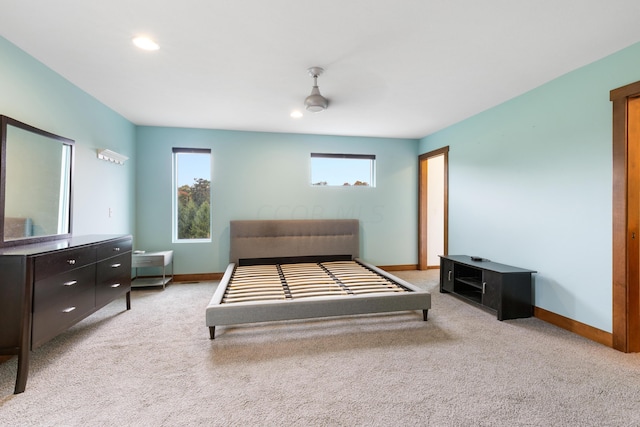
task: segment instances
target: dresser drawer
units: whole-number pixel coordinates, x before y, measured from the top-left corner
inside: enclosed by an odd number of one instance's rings
[[[98,261],[106,259],[115,256],[119,255],[126,252],[130,252],[132,248],[132,241],[130,237],[126,239],[122,239],[115,241],[102,244],[97,248],[97,259]]]
[[[95,280],[96,268],[94,263],[77,269],[36,281],[34,286],[33,307],[32,342],[32,348],[37,347],[71,326],[93,311],[95,306]]]
[[[79,248],[75,249],[64,250],[53,253],[43,255],[35,258],[35,271],[34,273],[36,281],[40,280],[52,275],[65,272],[94,263],[96,260],[96,252],[95,248]]]
[[[101,306],[106,304],[121,295],[131,290],[131,253],[129,252],[124,254],[102,261],[97,264],[96,297],[96,305]]]

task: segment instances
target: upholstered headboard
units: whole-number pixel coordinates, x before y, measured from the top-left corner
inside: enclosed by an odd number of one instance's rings
[[[15,239],[32,236],[32,221],[30,218],[4,217],[4,235],[5,239]]]
[[[230,262],[238,263],[244,259],[294,258],[301,257],[334,256],[347,256],[351,259],[359,257],[359,221],[354,218],[344,220],[238,220],[230,222]]]

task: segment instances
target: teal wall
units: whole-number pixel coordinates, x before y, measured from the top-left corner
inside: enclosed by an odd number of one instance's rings
[[[73,214],[74,234],[135,233],[135,204],[134,191],[135,161],[129,161],[122,167],[97,159],[97,148],[109,148],[130,157],[134,156],[135,126],[89,95],[0,36],[0,113],[44,130],[75,140],[75,177]],[[109,207],[114,214],[109,218]]]
[[[609,332],[612,328],[612,108],[609,98],[609,90],[640,80],[640,43],[565,75],[512,100],[422,139],[419,144],[420,154],[449,145],[449,254],[479,255],[494,261],[537,270],[535,278],[535,305],[542,308]]]
[[[137,127],[6,40],[0,39],[0,113],[75,141],[74,234],[110,233],[133,233],[135,247],[148,250],[171,249],[175,250],[176,270],[178,274],[222,272],[228,261],[228,224],[231,219],[342,218],[357,218],[361,220],[361,254],[374,263],[384,265],[417,264],[416,238],[417,206],[417,140],[277,134],[173,128]],[[211,148],[213,157],[212,201],[213,225],[213,243],[190,243],[172,244],[171,238],[171,150],[173,146]],[[309,186],[309,153],[313,151],[375,154],[377,158],[377,188],[319,188]],[[97,159],[97,148],[108,148],[131,158],[123,167]]]
[[[176,273],[222,272],[228,260],[228,226],[230,219],[360,218],[362,235],[361,256],[378,265],[417,264],[417,155],[449,145],[449,253],[481,255],[492,260],[538,270],[535,279],[535,305],[606,331],[611,331],[611,233],[612,223],[611,108],[609,90],[640,80],[640,43],[552,81],[521,96],[420,140],[319,136],[150,127],[137,127],[4,39],[0,39],[0,113],[76,141],[74,210],[74,233],[133,233],[136,247],[145,250],[173,249],[176,253]],[[208,244],[171,243],[171,150],[172,146],[212,148],[213,160],[213,242]],[[309,186],[309,153],[313,151],[377,154],[377,188],[318,188]],[[97,148],[109,148],[131,158],[123,167],[96,159]]]
[[[417,140],[304,135],[155,127],[138,127],[136,141],[137,177],[137,222],[136,249],[150,250],[173,249],[177,274],[223,272],[229,260],[229,221],[236,219],[317,219],[356,218],[361,221],[361,256],[376,265],[417,264]],[[207,148],[212,149],[212,204],[213,226],[211,243],[172,243],[171,223],[172,167],[172,147]],[[310,152],[376,154],[376,188],[350,187],[310,187]]]

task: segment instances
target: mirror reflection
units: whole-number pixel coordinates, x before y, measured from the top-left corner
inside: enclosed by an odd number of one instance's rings
[[[4,215],[4,225],[3,242],[33,239],[42,240],[41,237],[70,234],[71,180],[72,147],[73,141],[35,129],[17,122],[16,124],[7,123],[5,128]]]

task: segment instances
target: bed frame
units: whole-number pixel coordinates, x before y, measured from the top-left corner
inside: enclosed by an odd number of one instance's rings
[[[215,326],[260,322],[323,317],[414,310],[422,310],[425,322],[431,305],[431,296],[428,292],[359,259],[359,220],[254,220],[250,221],[230,221],[230,263],[206,310],[206,324],[209,328],[210,338],[215,339]],[[269,265],[288,265],[292,263],[332,263],[337,261],[356,261],[359,265],[402,288],[400,292],[351,293],[346,295],[314,296],[297,299],[293,298],[254,301],[228,302],[225,295],[232,285],[235,272],[246,266]],[[250,281],[267,280],[252,276]]]

